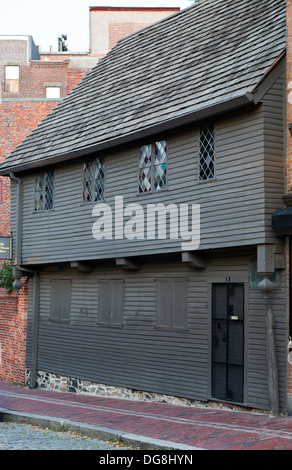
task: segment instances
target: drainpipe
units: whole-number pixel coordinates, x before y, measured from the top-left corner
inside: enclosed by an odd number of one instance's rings
[[[21,180],[18,178],[12,173],[10,173],[10,178],[17,183],[17,200],[16,223],[16,235],[15,240],[16,244],[15,249],[15,255],[14,264],[16,268],[20,267],[21,265],[22,259],[21,261],[22,253],[21,247],[22,237],[21,227],[22,223],[22,203],[23,189]]]
[[[39,274],[38,272],[21,267],[22,261],[22,210],[23,204],[22,206],[23,189],[21,180],[12,173],[10,173],[10,178],[17,183],[17,188],[16,233],[15,239],[16,243],[15,249],[14,268],[15,273],[14,274],[15,280],[12,286],[18,291],[21,289],[22,285],[20,280],[24,272],[34,275],[34,293],[33,304],[32,327],[31,354],[30,377],[29,388],[35,388],[37,383],[37,362],[38,340],[39,307],[39,295],[40,289]]]

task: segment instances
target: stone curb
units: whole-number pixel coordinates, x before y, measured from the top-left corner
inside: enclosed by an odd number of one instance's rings
[[[113,439],[127,446],[139,447],[142,450],[179,450],[186,451],[203,450],[203,449],[186,445],[163,440],[159,440],[133,434],[122,431],[112,429],[69,420],[68,419],[54,418],[44,416],[12,411],[4,408],[0,408],[0,422],[10,422],[33,425],[48,428],[57,431],[68,431],[75,432],[98,439],[103,440]]]

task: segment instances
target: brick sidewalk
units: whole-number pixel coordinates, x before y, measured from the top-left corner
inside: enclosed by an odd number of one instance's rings
[[[49,391],[41,389],[31,390],[0,382],[0,407],[6,409],[29,415],[68,420],[92,426],[114,430],[138,436],[141,441],[149,439],[184,445],[207,450],[292,450],[292,418],[288,417],[271,418],[264,414],[260,414],[244,411],[233,411],[210,408],[197,408],[110,398]]]

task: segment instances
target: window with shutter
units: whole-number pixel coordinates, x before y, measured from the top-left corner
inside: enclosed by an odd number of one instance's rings
[[[169,279],[165,280],[159,280],[157,283],[157,328],[172,331],[186,331],[188,328],[188,284],[187,280],[176,280]]]
[[[72,284],[70,280],[51,280],[51,308],[50,319],[54,321],[63,322],[70,322],[71,295],[71,284]]]
[[[112,280],[107,281],[103,280],[99,282],[99,315],[98,322],[100,325],[112,327],[123,327],[123,315],[124,293],[124,281],[116,280],[112,281]]]

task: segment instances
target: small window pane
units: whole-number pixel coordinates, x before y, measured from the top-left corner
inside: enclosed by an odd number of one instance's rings
[[[154,164],[156,165],[166,163],[167,149],[166,145],[166,141],[163,140],[155,143],[155,160]]]
[[[140,148],[139,159],[139,167],[140,169],[148,167],[151,167],[151,145],[145,145]]]
[[[56,98],[60,98],[60,87],[50,86],[51,87],[46,87],[46,98],[50,98],[52,99]]]
[[[166,176],[166,164],[161,164],[163,165],[158,165],[154,167],[154,188],[155,190],[162,189],[166,188],[167,181]]]
[[[6,66],[5,69],[5,92],[18,93],[19,91],[19,66]]]
[[[104,185],[105,179],[105,159],[101,157],[94,160],[90,160],[84,163],[83,176],[83,201],[84,203],[103,200],[105,196],[105,189]]]
[[[200,145],[199,168],[199,180],[205,180],[210,179],[214,177],[214,129],[213,125],[208,127],[205,127],[200,130]]]
[[[167,186],[167,144],[165,140],[158,141],[152,144],[141,146],[139,154],[139,171],[138,175],[139,181],[139,193],[165,189]]]
[[[146,168],[140,169],[139,174],[139,192],[146,192],[151,191],[151,167]]]
[[[19,78],[19,66],[6,66],[5,69],[5,73],[6,79],[13,79],[18,80]]]
[[[53,202],[54,180],[54,172],[52,170],[48,171],[41,172],[36,175],[35,186],[35,202],[34,206],[35,211],[49,210],[53,209]]]

